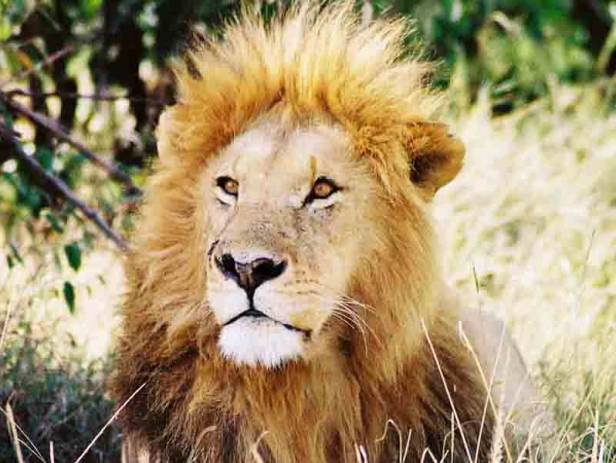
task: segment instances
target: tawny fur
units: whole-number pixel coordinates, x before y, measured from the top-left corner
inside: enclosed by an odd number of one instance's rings
[[[223,40],[204,43],[187,53],[186,64],[176,65],[178,103],[164,112],[158,131],[160,160],[150,181],[131,252],[126,263],[128,285],[116,367],[110,390],[120,405],[138,388],[146,384],[121,414],[125,434],[155,459],[173,462],[189,460],[220,462],[250,461],[255,448],[266,462],[356,462],[358,449],[364,449],[370,462],[398,461],[409,431],[411,435],[406,461],[419,461],[426,451],[450,461],[486,460],[490,450],[493,416],[470,354],[456,336],[457,312],[441,304],[442,282],[434,259],[433,236],[426,208],[435,191],[454,177],[462,165],[463,148],[441,125],[430,122],[436,99],[425,87],[429,65],[405,56],[406,25],[400,21],[378,21],[362,26],[349,1],[322,9],[305,3],[266,25],[252,12],[226,28]],[[350,156],[362,163],[377,180],[382,206],[366,219],[373,221],[380,243],[353,273],[347,295],[373,309],[361,314],[373,334],[365,337],[343,324],[328,326],[331,345],[323,346],[315,362],[292,362],[277,369],[235,366],[220,355],[216,343],[219,329],[206,303],[206,218],[201,202],[200,174],[215,155],[259,116],[282,104],[299,121],[316,119],[341,126],[351,141]]]

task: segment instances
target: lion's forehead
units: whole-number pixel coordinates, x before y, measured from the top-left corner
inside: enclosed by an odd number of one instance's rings
[[[235,138],[220,154],[220,160],[217,167],[219,171],[229,172],[239,181],[244,194],[249,194],[254,197],[263,196],[273,197],[282,196],[293,204],[300,202],[305,189],[318,175],[341,176],[349,175],[347,163],[350,161],[348,137],[340,130],[325,124],[317,124],[301,127],[287,127],[275,124],[268,120],[249,129]]]

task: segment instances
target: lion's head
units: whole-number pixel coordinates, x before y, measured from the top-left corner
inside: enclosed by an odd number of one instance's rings
[[[158,130],[160,162],[149,189],[131,267],[138,292],[152,301],[147,310],[154,326],[165,326],[172,344],[186,334],[214,341],[223,358],[240,365],[273,367],[294,359],[308,361],[340,346],[348,331],[362,332],[360,343],[390,335],[389,326],[410,326],[409,320],[421,316],[421,302],[432,295],[433,268],[430,227],[425,208],[436,190],[454,177],[462,163],[463,149],[442,124],[430,122],[434,99],[424,87],[429,66],[403,56],[404,23],[391,21],[360,25],[351,10],[351,1],[319,13],[312,7],[300,7],[285,21],[264,26],[257,16],[247,15],[241,25],[230,25],[223,42],[205,42],[189,51],[184,62],[177,64],[178,103],[164,112]],[[380,307],[386,298],[396,305],[409,304],[409,311],[390,312]]]
[[[207,222],[204,235],[207,243],[206,292],[207,303],[221,329],[218,346],[226,357],[240,364],[275,366],[286,360],[299,357],[308,358],[327,336],[327,326],[340,324],[366,330],[356,312],[363,307],[349,292],[349,287],[365,278],[365,270],[388,273],[396,270],[395,262],[387,268],[389,258],[383,255],[383,238],[390,234],[385,228],[397,214],[389,203],[394,199],[379,181],[369,160],[355,155],[351,137],[335,119],[296,117],[283,101],[250,123],[205,166],[200,183]],[[422,209],[417,199],[408,195],[408,208]],[[417,254],[424,253],[425,243],[416,241]],[[410,244],[418,237],[407,236]]]

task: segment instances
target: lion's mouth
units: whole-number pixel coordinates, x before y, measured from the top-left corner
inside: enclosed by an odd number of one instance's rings
[[[265,318],[271,321],[284,327],[289,330],[299,332],[309,337],[312,331],[299,328],[290,324],[281,322],[252,307],[244,311],[233,317],[222,325],[227,326],[232,324],[238,320],[245,317],[252,318]]]

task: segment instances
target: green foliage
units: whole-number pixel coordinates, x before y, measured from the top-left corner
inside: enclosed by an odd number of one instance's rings
[[[545,0],[538,2],[527,0],[437,0],[394,1],[378,0],[373,2],[378,13],[401,12],[416,20],[419,34],[430,56],[444,61],[444,69],[462,69],[466,90],[473,100],[481,87],[489,84],[496,111],[502,112],[546,94],[550,78],[565,82],[587,81],[598,76],[595,67],[595,59],[589,47],[589,34],[584,23],[573,14],[572,2],[565,0]],[[436,84],[443,87],[447,85],[450,77],[447,72],[443,72],[437,77]]]
[[[41,181],[20,163],[8,157],[3,164],[0,174],[0,217],[3,230],[6,236],[11,236],[17,225],[24,225],[30,233],[42,232],[46,235],[62,234],[66,223],[75,213],[74,208],[69,204],[60,202],[41,187]],[[45,171],[56,176],[65,182],[71,188],[78,187],[81,179],[84,162],[84,157],[74,153],[66,153],[55,150],[48,144],[34,145],[33,157]],[[0,122],[3,117],[6,127],[13,128],[13,117],[0,102]]]

